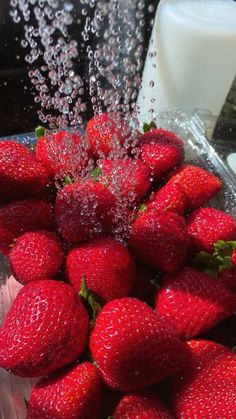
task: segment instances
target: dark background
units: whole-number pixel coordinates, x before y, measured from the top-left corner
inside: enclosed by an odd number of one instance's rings
[[[24,59],[26,51],[20,45],[20,40],[23,39],[23,23],[15,24],[9,14],[9,0],[0,0],[0,122],[0,136],[8,135],[32,131],[40,122],[37,115],[37,105],[34,101],[32,88],[27,73],[29,68]],[[143,27],[145,43],[145,48],[143,58],[144,60],[151,30],[150,21],[155,15],[155,9],[152,13],[147,12],[145,22],[145,26]],[[79,41],[82,38],[80,34],[83,23],[82,21],[80,25],[76,24],[71,27],[71,36]],[[78,74],[86,76],[86,59],[83,53],[79,56],[79,63]],[[146,8],[150,4],[157,6],[159,0],[152,1],[146,0]],[[74,4],[79,4],[79,0],[75,0]]]

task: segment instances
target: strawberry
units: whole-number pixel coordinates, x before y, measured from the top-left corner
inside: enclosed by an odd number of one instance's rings
[[[36,377],[48,374],[72,362],[78,358],[84,350],[86,343],[88,328],[88,315],[79,297],[77,297],[72,287],[67,284],[53,280],[34,281],[27,284],[22,288],[14,301],[0,331],[0,367],[4,368],[16,375]]]
[[[63,175],[67,173],[75,174],[85,168],[89,158],[89,151],[79,135],[74,133],[63,131],[58,131],[60,132],[45,135],[39,138],[36,145],[36,155],[39,161],[54,175]]]
[[[31,393],[28,408],[27,419],[59,419],[63,418],[78,419],[101,419],[102,392],[99,372],[95,366],[88,362],[87,362],[62,370],[40,380],[34,387]]]
[[[174,212],[180,215],[184,215],[187,205],[187,198],[185,193],[180,184],[168,182],[152,196],[150,198],[147,203],[147,209],[154,209],[157,211],[164,211],[164,212],[168,211]]]
[[[139,141],[138,145],[139,151],[139,156],[144,163],[148,166],[154,176],[159,177],[172,169],[183,161],[184,156],[184,152],[183,141],[179,138],[172,132],[161,129],[156,129],[145,133],[139,137]]]
[[[212,198],[222,189],[222,183],[219,178],[208,171],[204,169],[197,166],[191,165],[183,165],[183,166],[175,170],[172,174],[170,182],[172,182],[180,184],[184,191],[187,197],[188,203],[188,209],[192,210],[201,206],[208,202]]]
[[[114,419],[169,419],[174,419],[174,417],[161,400],[153,393],[149,392],[141,393],[141,392],[123,396],[116,409],[113,415]]]
[[[187,227],[189,238],[189,244],[191,252],[205,251],[212,253],[214,249],[214,243],[219,240],[232,240],[236,239],[236,219],[229,214],[214,208],[199,208],[190,215],[187,220]]]
[[[46,168],[38,161],[33,153],[26,147],[21,144],[14,141],[0,141],[0,175],[1,193],[0,202],[2,203],[19,199],[23,199],[32,196],[36,196],[45,191],[50,180],[50,176]]]
[[[188,339],[212,328],[215,324],[228,317],[236,311],[236,295],[221,284],[206,274],[190,267],[185,267],[182,272],[172,275],[164,275],[161,289],[156,293],[156,311],[171,324],[178,334],[183,339]]]
[[[124,142],[129,133],[129,129],[124,120],[117,115],[103,113],[100,115],[96,115],[90,119],[88,123],[86,128],[87,140],[90,147],[94,156],[99,156],[102,154],[108,156],[111,151],[115,149],[120,147]]]
[[[100,169],[100,173],[99,180],[106,185],[116,196],[120,196],[125,201],[126,205],[129,204],[133,204],[141,199],[147,192],[151,185],[150,177],[150,173],[149,169],[144,165],[140,159],[120,159],[116,160],[101,160],[98,162],[98,166]]]
[[[18,237],[27,231],[30,231],[40,229],[46,229],[51,230],[53,227],[53,220],[51,206],[47,203],[41,200],[31,199],[27,199],[22,201],[13,202],[0,208],[0,251],[7,254],[11,251],[11,246]]]
[[[225,285],[225,286],[233,291],[236,291],[236,270],[233,266],[233,268],[228,268],[219,273],[218,280]]]
[[[164,213],[153,210],[149,211],[146,211],[139,216],[136,221],[132,224],[130,238],[130,244],[134,251],[141,260],[149,266],[157,270],[171,273],[179,270],[183,267],[185,260],[188,243],[187,231],[186,231],[184,218],[174,213],[170,212]]]
[[[101,183],[90,180],[83,183],[78,182],[65,186],[58,194],[56,200],[55,211],[60,233],[66,241],[74,243],[83,241],[105,235],[109,233],[112,227],[114,218],[115,196],[103,185]]]
[[[192,341],[188,343],[190,349],[193,356],[192,366],[185,369],[175,376],[173,381],[172,404],[175,415],[177,419],[202,418],[206,419],[215,418],[236,418],[236,388],[235,384],[236,362],[236,355],[232,353],[229,349],[219,344],[212,342],[204,341]]]
[[[111,237],[94,240],[78,247],[70,251],[66,261],[66,272],[69,283],[78,291],[80,291],[82,279],[85,275],[88,288],[99,296],[104,302],[129,295],[134,285],[136,274],[136,267],[132,256],[126,247]]]
[[[28,282],[47,278],[51,278],[57,275],[61,267],[64,258],[62,245],[56,233],[39,229],[38,231],[28,232],[19,237],[15,246],[11,251],[9,258],[11,267],[13,274],[18,281],[25,285]]]
[[[108,302],[102,309],[96,320],[95,325],[90,338],[90,347],[93,358],[96,362],[101,373],[103,379],[110,388],[120,391],[136,391],[144,389],[161,380],[172,373],[181,366],[184,361],[186,363],[188,354],[185,343],[180,341],[170,326],[147,305],[138,299],[127,297]]]
[[[236,249],[232,254],[231,259],[232,263],[236,266]]]

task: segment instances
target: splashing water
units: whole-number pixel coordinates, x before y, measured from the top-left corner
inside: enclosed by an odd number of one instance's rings
[[[30,67],[29,74],[34,90],[34,101],[40,105],[39,117],[41,121],[53,128],[57,127],[64,128],[70,126],[82,126],[85,121],[85,113],[87,109],[91,109],[95,115],[104,112],[116,112],[129,117],[134,110],[138,88],[141,82],[140,73],[142,66],[144,11],[144,0],[128,0],[124,3],[117,0],[106,1],[82,0],[75,6],[74,1],[50,0],[10,0],[11,8],[10,13],[15,24],[24,21],[24,37],[21,41],[21,46],[27,50],[25,58]],[[83,23],[81,33],[83,42],[79,46],[77,39],[72,34],[72,25],[77,22]],[[85,78],[82,71],[79,75],[78,62],[86,55],[87,74]]]

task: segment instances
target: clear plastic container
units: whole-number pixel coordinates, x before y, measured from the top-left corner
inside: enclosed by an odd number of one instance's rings
[[[191,162],[215,173],[221,178],[224,184],[224,188],[220,194],[208,204],[215,207],[230,213],[236,217],[236,176],[226,164],[221,159],[214,149],[209,143],[204,135],[205,131],[205,127],[197,115],[187,115],[177,112],[168,112],[158,115],[158,120],[159,126],[173,131],[183,138],[185,142],[186,161]],[[25,400],[29,399],[30,390],[37,379],[31,379],[16,377],[0,369],[0,419],[25,419],[27,410]],[[0,324],[1,324],[12,302],[22,286],[11,276],[8,264],[7,258],[0,254]],[[30,145],[34,144],[35,138],[33,134],[18,135],[10,138]]]

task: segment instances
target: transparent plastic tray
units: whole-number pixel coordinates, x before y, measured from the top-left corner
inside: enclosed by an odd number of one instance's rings
[[[206,138],[204,125],[196,115],[186,115],[179,112],[168,112],[158,115],[158,125],[173,131],[177,134],[182,137],[185,142],[186,162],[192,162],[213,172],[221,178],[224,184],[222,192],[213,200],[207,204],[231,213],[236,217],[236,177],[229,167],[224,163]],[[17,377],[12,375],[1,369],[0,370],[0,419],[26,419],[26,405],[25,400],[28,400],[32,385],[38,380]],[[21,285],[15,281],[10,272],[7,259],[0,252],[0,325],[2,322],[11,304],[21,287]],[[35,139],[34,134],[25,134],[12,137],[10,138],[33,146]]]

